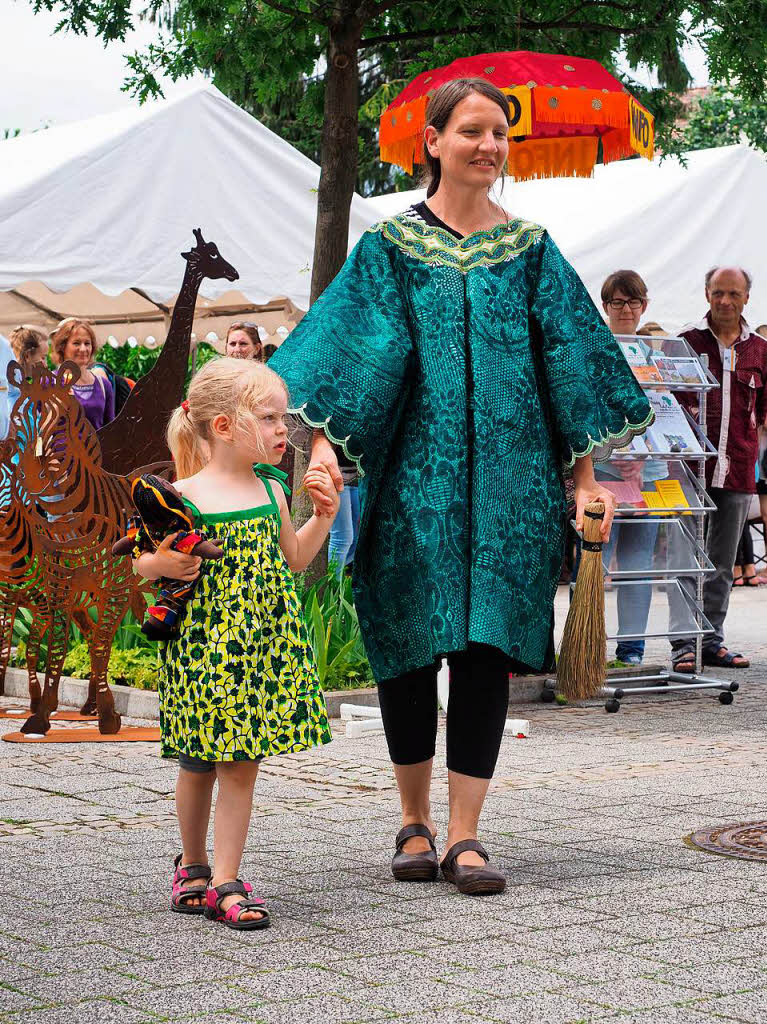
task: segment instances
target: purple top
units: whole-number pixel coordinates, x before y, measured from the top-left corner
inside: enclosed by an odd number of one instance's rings
[[[97,373],[94,373],[94,383],[89,385],[73,385],[73,393],[83,407],[86,417],[96,431],[115,418],[115,406],[113,389],[110,380]]]

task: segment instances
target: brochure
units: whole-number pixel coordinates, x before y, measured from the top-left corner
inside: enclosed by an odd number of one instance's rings
[[[661,383],[663,379],[657,367],[648,363],[647,355],[650,349],[641,342],[625,341],[619,341],[620,347],[636,379],[643,383]]]
[[[636,483],[623,480],[609,480],[608,488],[615,496],[620,506],[629,506],[633,508],[641,508],[645,507],[645,501],[639,488]]]
[[[664,390],[646,392],[646,396],[655,414],[655,420],[647,429],[644,438],[647,447],[651,453],[666,454],[693,454],[702,453],[702,448],[682,408],[672,393]]]
[[[667,383],[684,383],[695,385],[707,382],[704,369],[698,360],[693,357],[682,356],[674,357],[661,354],[651,356],[652,362],[659,373],[662,380]]]

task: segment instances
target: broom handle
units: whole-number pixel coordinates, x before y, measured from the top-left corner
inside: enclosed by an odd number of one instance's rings
[[[601,527],[605,512],[605,505],[599,501],[586,504],[584,511],[583,540],[582,545],[585,550],[602,551]]]

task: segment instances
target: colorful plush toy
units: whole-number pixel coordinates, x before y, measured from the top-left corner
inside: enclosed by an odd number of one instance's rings
[[[171,484],[154,475],[144,475],[136,478],[131,485],[132,500],[138,515],[129,519],[127,534],[113,545],[112,554],[119,557],[129,554],[135,559],[143,552],[156,550],[161,542],[170,534],[178,533],[169,547],[174,550],[208,559],[220,559],[224,553],[216,540],[207,538],[202,530],[195,527],[193,517],[179,493]],[[196,583],[162,577],[159,582],[160,586],[155,605],[150,607],[141,628],[144,635],[153,640],[166,640],[173,635]]]

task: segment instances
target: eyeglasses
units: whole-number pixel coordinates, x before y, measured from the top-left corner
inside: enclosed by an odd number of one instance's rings
[[[607,305],[614,310],[621,310],[626,304],[632,310],[637,310],[641,308],[644,300],[638,298],[622,299],[615,298],[615,299],[608,300]]]
[[[246,327],[253,328],[257,329],[259,325],[257,323],[250,321],[243,321],[230,324],[229,331],[236,329],[240,329]]]

